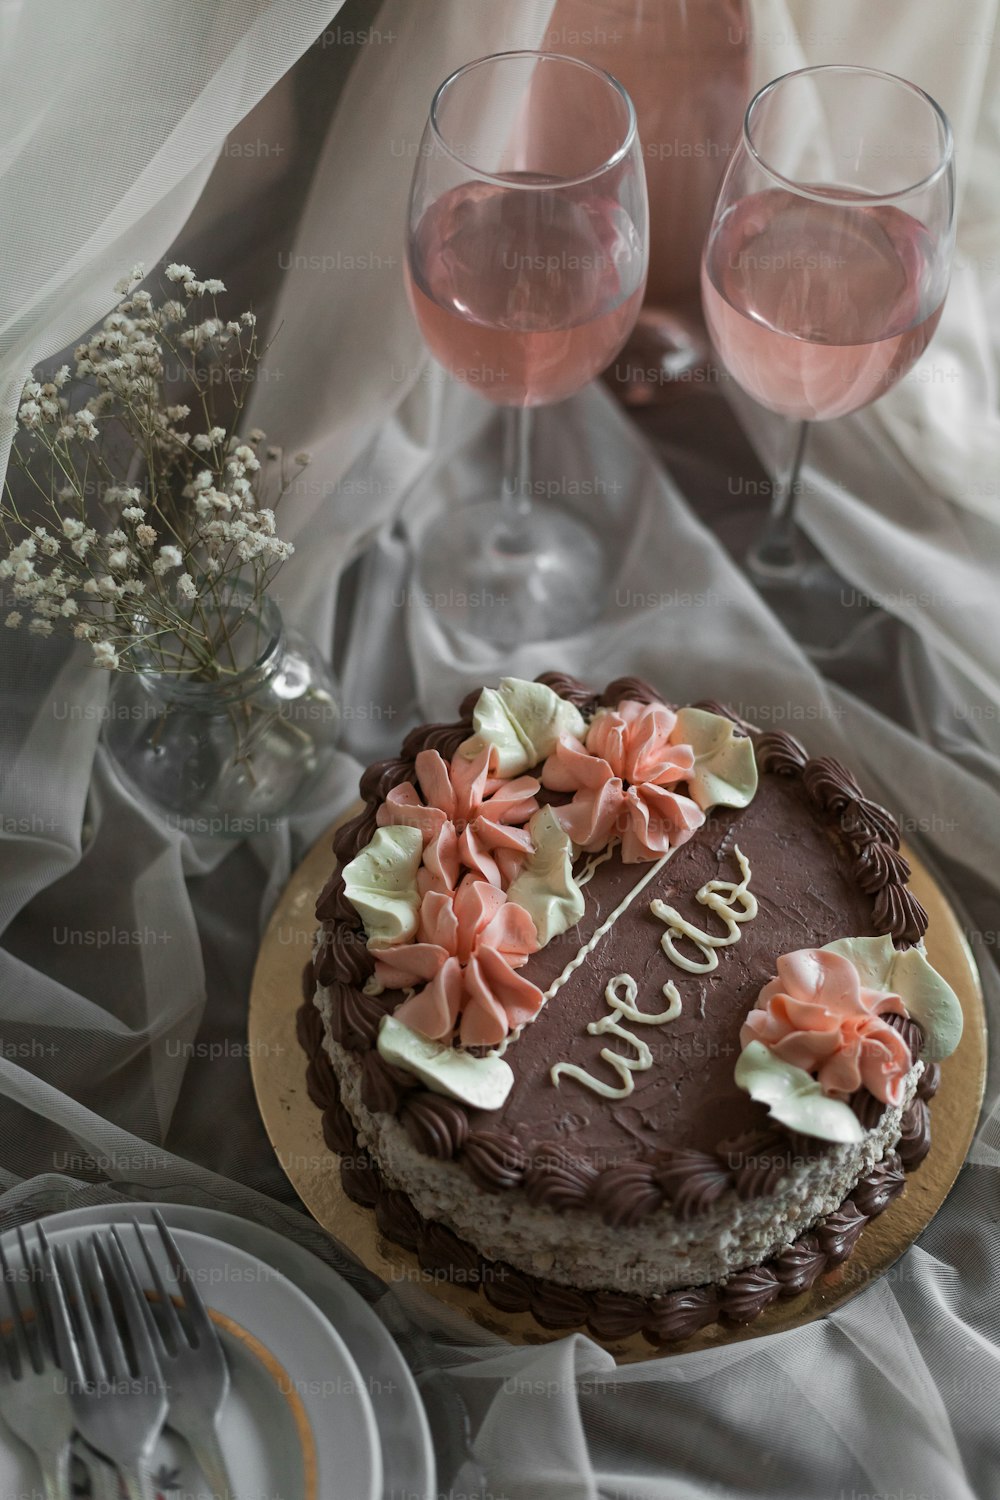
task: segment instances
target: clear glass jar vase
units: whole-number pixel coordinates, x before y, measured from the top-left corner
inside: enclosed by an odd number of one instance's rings
[[[115,673],[102,738],[120,773],[131,788],[166,814],[170,822],[188,832],[237,837],[258,832],[276,819],[304,806],[329,762],[340,731],[339,689],[330,667],[312,645],[284,623],[273,600],[230,597],[218,633],[226,648],[196,674],[163,671],[163,642],[155,653],[144,645],[132,649],[139,670]]]

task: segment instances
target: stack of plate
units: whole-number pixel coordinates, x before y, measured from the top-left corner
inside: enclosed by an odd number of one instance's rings
[[[202,1208],[158,1204],[222,1337],[233,1381],[220,1423],[220,1439],[233,1480],[235,1500],[267,1496],[279,1500],[425,1500],[436,1493],[433,1451],[426,1416],[412,1376],[393,1339],[365,1302],[337,1273],[296,1244],[246,1220]],[[181,1440],[166,1430],[152,1464],[155,1490],[165,1500],[181,1495],[198,1500],[211,1494]],[[0,1423],[0,1496],[33,1495],[40,1483],[33,1457]],[[151,1211],[138,1203],[121,1215],[105,1207],[71,1211],[44,1220],[51,1242],[68,1243],[98,1226],[127,1219],[151,1220]],[[95,1498],[108,1478],[80,1467],[74,1474],[74,1495]],[[16,1236],[8,1233],[2,1241],[12,1268],[21,1263]]]

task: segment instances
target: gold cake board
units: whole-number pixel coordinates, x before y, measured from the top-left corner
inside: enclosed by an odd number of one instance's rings
[[[249,1049],[255,1093],[267,1133],[284,1172],[317,1221],[387,1283],[416,1282],[490,1332],[519,1344],[539,1344],[565,1337],[568,1330],[545,1330],[529,1313],[506,1313],[494,1308],[480,1291],[426,1273],[414,1254],[386,1239],[377,1228],[373,1212],[350,1201],[341,1185],[337,1158],[323,1140],[321,1113],[306,1092],[306,1058],[296,1039],[296,1013],[301,1000],[301,971],[312,951],[317,896],[331,872],[333,826],[313,847],[292,876],[272,915],[259,953],[252,982],[249,1017]],[[624,1363],[734,1343],[799,1327],[832,1311],[886,1273],[926,1227],[942,1205],[963,1164],[975,1130],[986,1082],[986,1025],[981,986],[975,963],[954,911],[921,859],[903,846],[912,868],[911,888],[928,911],[927,956],[959,996],[966,1021],[961,1045],[942,1067],[940,1090],[930,1102],[932,1147],[928,1158],[907,1178],[906,1191],[865,1228],[851,1257],[798,1297],[775,1302],[754,1321],[741,1327],[713,1324],[681,1344],[655,1347],[640,1335],[612,1341],[596,1340]],[[360,804],[350,809],[343,821],[357,813]]]

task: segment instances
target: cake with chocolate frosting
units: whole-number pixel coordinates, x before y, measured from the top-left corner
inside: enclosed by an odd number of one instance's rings
[[[889,1204],[930,1148],[928,1101],[961,1032],[961,1006],[922,951],[927,915],[910,890],[896,822],[837,761],[810,757],[790,734],[755,732],[716,702],[672,706],[638,678],[618,678],[601,693],[553,672],[531,683],[509,677],[468,697],[455,724],[422,726],[406,738],[399,757],[370,766],[360,781],[364,808],[335,834],[336,866],[319,898],[317,946],[307,969],[299,1035],[309,1056],[309,1086],[349,1196],[372,1209],[384,1235],[417,1253],[426,1268],[476,1286],[498,1308],[529,1312],[547,1328],[587,1327],[605,1341],[641,1332],[654,1344],[681,1340],[714,1321],[747,1323],[778,1298],[797,1296],[849,1256],[868,1222]]]

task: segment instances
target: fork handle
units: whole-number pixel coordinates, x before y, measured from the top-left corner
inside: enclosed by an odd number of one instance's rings
[[[71,1448],[68,1442],[59,1449],[51,1453],[37,1455],[42,1472],[46,1500],[70,1500],[70,1470]]]
[[[214,1428],[197,1434],[185,1434],[187,1442],[208,1484],[210,1493],[214,1500],[234,1500],[230,1486],[228,1473],[216,1432]]]
[[[97,1457],[92,1450],[88,1450],[82,1455],[90,1476],[92,1500],[120,1500],[121,1493],[117,1469],[108,1462]]]
[[[128,1500],[157,1500],[156,1493],[144,1466],[139,1465],[134,1468],[119,1466],[119,1476],[124,1487]]]

